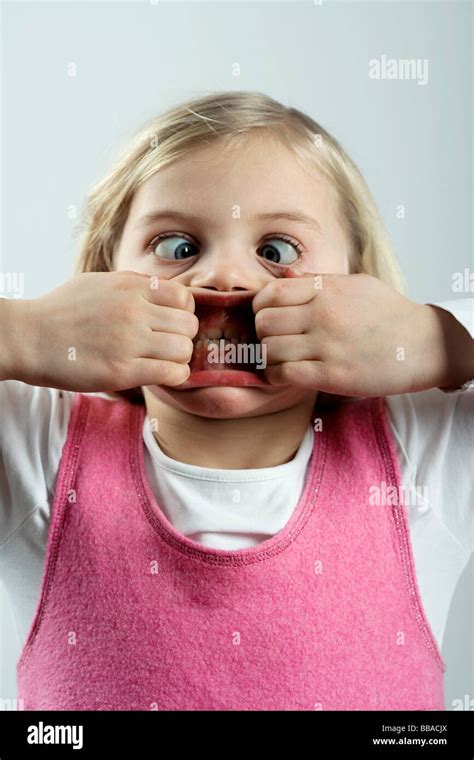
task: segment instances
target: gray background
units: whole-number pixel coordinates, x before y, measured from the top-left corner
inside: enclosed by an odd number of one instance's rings
[[[465,2],[300,2],[200,2],[112,2],[102,2],[4,2],[1,7],[3,26],[2,108],[0,124],[3,174],[1,192],[1,271],[24,272],[24,298],[38,297],[70,277],[77,246],[77,223],[88,187],[103,174],[116,152],[143,122],[182,100],[217,90],[259,90],[308,113],[336,136],[361,169],[372,190],[407,280],[409,297],[421,303],[453,299],[452,274],[472,266],[472,4]],[[461,578],[451,609],[442,652],[447,663],[446,702],[474,693],[472,666],[472,607],[473,563]],[[0,589],[0,697],[15,697],[15,664],[21,647],[13,628],[8,600]],[[372,81],[368,76],[368,60],[383,56],[429,60],[429,84],[403,80]],[[75,78],[67,76],[70,62],[78,67]],[[395,216],[398,204],[405,206],[405,219]],[[240,63],[240,77],[233,76],[232,65]],[[70,219],[71,207],[75,208],[78,217]]]

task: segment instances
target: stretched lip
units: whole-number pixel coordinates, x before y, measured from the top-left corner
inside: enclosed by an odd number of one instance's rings
[[[193,296],[196,304],[208,305],[218,307],[229,308],[249,304],[253,301],[253,298],[257,295],[257,291],[222,292],[203,289],[191,289],[191,293]]]
[[[244,387],[265,386],[269,387],[270,385],[264,378],[250,372],[239,370],[228,370],[201,370],[191,374],[187,381],[178,386],[173,386],[172,390],[183,390],[206,387]]]

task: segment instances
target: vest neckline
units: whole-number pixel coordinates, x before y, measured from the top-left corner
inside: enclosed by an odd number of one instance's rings
[[[225,550],[205,546],[191,539],[176,529],[168,519],[160,507],[150,487],[146,473],[144,458],[143,423],[146,411],[144,406],[130,404],[129,460],[132,476],[140,503],[147,519],[157,534],[170,546],[179,552],[208,564],[221,565],[243,565],[268,559],[283,551],[295,541],[305,526],[316,504],[324,473],[327,454],[327,434],[324,429],[319,433],[309,459],[305,482],[300,498],[290,518],[281,530],[269,538],[256,545],[235,550]]]

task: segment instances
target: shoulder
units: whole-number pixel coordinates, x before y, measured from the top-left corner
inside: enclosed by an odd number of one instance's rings
[[[2,412],[2,423],[0,427],[0,466],[2,473],[0,480],[0,542],[5,544],[24,522],[41,507],[43,520],[49,517],[50,494],[53,488],[67,432],[70,415],[75,393],[50,388],[33,386],[14,380],[0,382],[0,405]]]
[[[420,447],[429,445],[431,451],[440,446],[448,437],[452,445],[462,447],[467,444],[466,436],[471,435],[474,410],[474,392],[470,391],[449,394],[443,393],[440,389],[435,388],[417,393],[410,393],[385,397],[386,405],[392,428],[406,445],[421,451]]]
[[[14,380],[0,382],[0,402],[2,410],[2,425],[0,429],[0,455],[4,458],[19,457],[24,464],[28,461],[32,464],[46,464],[50,458],[60,453],[67,433],[67,429],[75,394],[70,391],[63,391],[53,388],[33,386]]]

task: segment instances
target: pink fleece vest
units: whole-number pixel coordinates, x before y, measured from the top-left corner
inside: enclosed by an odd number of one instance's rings
[[[290,520],[280,532],[256,546],[232,551],[208,548],[184,536],[168,522],[151,492],[144,469],[143,406],[80,394],[76,396],[57,480],[41,594],[29,634],[17,666],[18,692],[26,710],[444,710],[443,687],[444,663],[423,610],[416,580],[404,505],[372,505],[370,486],[386,494],[390,486],[400,487],[400,475],[382,398],[360,400],[314,410],[321,421],[302,494]]]

